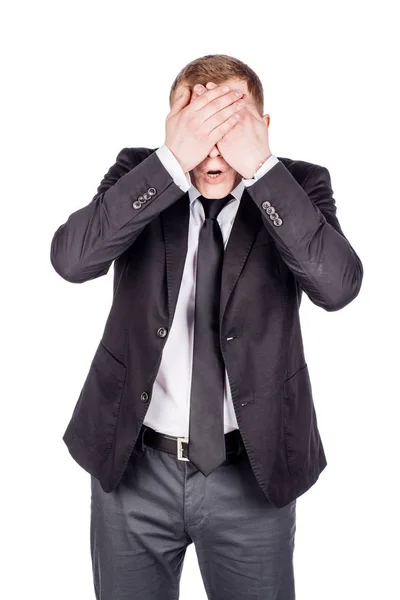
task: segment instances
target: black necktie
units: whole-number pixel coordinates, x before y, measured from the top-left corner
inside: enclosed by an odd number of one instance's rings
[[[219,335],[219,315],[221,278],[224,247],[221,231],[216,217],[225,204],[234,197],[230,194],[224,198],[218,199],[199,198],[204,207],[205,219],[199,234],[196,283],[192,376],[191,387],[188,457],[189,459],[206,477],[226,459],[223,414],[225,367],[220,348]]]

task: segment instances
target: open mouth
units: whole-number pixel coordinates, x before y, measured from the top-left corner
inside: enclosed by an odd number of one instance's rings
[[[211,170],[207,172],[207,176],[212,179],[217,179],[221,176],[222,172],[219,170],[213,171],[215,170]]]

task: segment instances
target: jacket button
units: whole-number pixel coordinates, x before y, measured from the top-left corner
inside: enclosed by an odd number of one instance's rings
[[[143,402],[147,402],[149,398],[149,394],[147,392],[143,392],[141,395],[141,401]]]
[[[167,329],[163,327],[162,327],[157,330],[157,336],[159,336],[161,338],[165,338],[167,334]]]
[[[262,204],[262,208],[265,210],[272,205],[270,203],[269,201],[264,201]]]

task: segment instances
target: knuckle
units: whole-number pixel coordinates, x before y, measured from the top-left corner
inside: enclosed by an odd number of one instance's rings
[[[229,120],[232,121],[234,120],[237,113],[238,113],[238,109],[234,107],[231,107],[229,114]]]
[[[220,104],[219,98],[215,98],[210,102],[211,108],[215,111],[219,110]]]
[[[198,126],[198,119],[196,115],[194,114],[190,114],[192,115],[188,116],[186,123],[189,128],[192,129],[196,129]]]
[[[226,122],[225,122],[220,126],[220,130],[223,135],[224,135],[228,132],[229,128],[229,124]]]
[[[212,129],[220,125],[220,123],[224,120],[222,119],[221,121],[221,117],[218,113],[214,113],[212,116],[207,119],[206,123],[208,127]]]
[[[219,124],[223,123],[226,118],[227,117],[223,115],[222,112],[217,112],[214,116],[214,118],[217,124]]]

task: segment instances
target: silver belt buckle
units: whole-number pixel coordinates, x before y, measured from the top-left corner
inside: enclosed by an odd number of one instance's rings
[[[188,438],[186,437],[177,437],[177,459],[183,461],[189,461],[189,459],[183,456],[183,453],[182,442],[184,442],[188,443]]]

